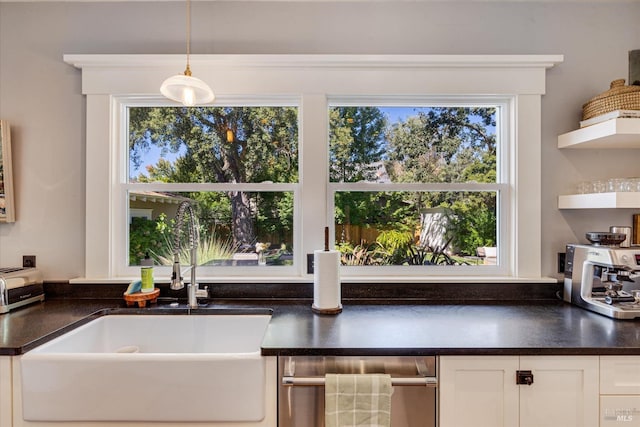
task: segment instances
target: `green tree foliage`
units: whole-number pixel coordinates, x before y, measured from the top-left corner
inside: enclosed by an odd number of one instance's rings
[[[391,227],[397,230],[406,231],[413,230],[418,223],[419,214],[416,218],[416,207],[412,202],[408,193],[402,192],[336,192],[335,199],[335,214],[336,222],[340,224],[350,224],[366,227],[387,228]]]
[[[141,217],[132,217],[129,236],[130,243],[129,260],[129,265],[139,265],[145,256],[149,256],[153,261],[155,265],[172,265],[174,258],[174,233],[175,221],[162,214],[157,219],[151,220]],[[214,229],[210,233],[204,234],[198,247],[197,258],[201,265],[213,262],[214,260],[229,259],[237,249],[228,238],[221,237]],[[178,252],[179,257],[184,264],[188,264],[190,260],[190,247],[185,243]]]
[[[387,124],[386,118],[379,108],[373,107],[334,107],[329,110],[330,133],[329,137],[330,151],[329,173],[331,182],[345,182],[376,181],[376,169],[375,164],[382,161],[386,149],[385,145],[384,134]],[[343,224],[374,225],[380,222],[380,216],[386,213],[386,201],[378,197],[373,201],[370,194],[359,192],[340,192],[335,194],[336,218],[337,222]]]
[[[131,163],[139,168],[146,152],[153,147],[159,148],[163,154],[177,153],[178,157],[174,163],[161,159],[157,164],[147,166],[147,173],[131,179],[141,182],[243,183],[268,181],[277,182],[296,182],[298,170],[298,136],[297,109],[292,107],[143,107],[130,109],[129,148]],[[193,194],[193,198],[200,201],[206,217],[210,215],[212,221],[231,214],[230,221],[233,244],[239,247],[253,245],[256,240],[256,205],[247,192],[228,192],[225,196]],[[263,209],[273,211],[282,207],[282,201],[275,197],[265,196],[261,202]],[[292,225],[290,220],[280,226],[291,231]]]
[[[422,109],[404,121],[387,124],[380,109],[372,107],[333,108],[330,115],[332,160],[331,169],[333,181],[356,182],[362,180],[372,180],[371,162],[382,161],[392,183],[455,183],[474,182],[485,183],[496,182],[496,161],[495,108],[438,107]],[[453,238],[449,241],[460,253],[473,254],[477,246],[494,245],[496,237],[496,198],[494,193],[444,192],[408,192],[384,193],[346,192],[336,194],[336,217],[338,222],[366,226],[371,226],[402,231],[413,230],[418,226],[421,210],[428,208],[443,207],[452,211],[450,227]],[[378,117],[376,131],[366,127],[354,125],[359,121],[348,122],[350,118],[365,116],[356,113],[365,109],[368,117]]]
[[[354,182],[375,180],[375,168],[373,164],[380,161],[385,153],[384,132],[388,122],[378,107],[334,107],[329,110],[330,131],[330,181],[335,182]]]
[[[479,196],[470,196],[467,202],[457,201],[451,206],[451,211],[454,212],[454,220],[452,225],[453,243],[459,253],[466,255],[475,255],[476,249],[481,246],[496,246],[496,229],[497,225],[495,207],[495,199]],[[485,203],[487,200],[492,200],[492,203]]]
[[[411,253],[411,248],[414,243],[413,235],[409,232],[404,232],[396,230],[388,230],[383,232],[377,237],[376,242],[378,246],[376,249],[384,259],[384,264],[401,265],[408,262],[408,259]]]
[[[393,182],[418,182],[427,183],[450,182],[496,182],[496,134],[487,132],[487,127],[495,127],[495,110],[491,108],[465,108],[439,107],[430,109],[428,113],[422,112],[404,122],[400,122],[388,130],[387,137],[389,142],[387,166],[387,170]]]
[[[494,108],[447,108],[441,107],[430,109],[394,127],[389,133],[389,158],[387,168],[394,181],[434,183],[445,182],[479,182],[483,183],[496,182],[496,132],[488,131],[496,126]],[[446,207],[453,212],[451,226],[452,244],[458,252],[469,255],[475,254],[475,247],[495,245],[496,235],[496,198],[492,193],[444,192],[430,192],[421,200],[415,200],[415,204],[430,207]]]
[[[155,220],[149,220],[143,217],[135,217],[131,219],[129,238],[130,243],[129,248],[129,265],[139,265],[141,260],[147,255],[152,256],[153,253],[166,251],[167,247],[167,240],[170,235],[170,227],[165,216],[163,214]]]

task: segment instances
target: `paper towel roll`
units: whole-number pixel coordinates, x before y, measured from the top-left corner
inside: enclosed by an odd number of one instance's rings
[[[341,288],[339,272],[340,260],[340,252],[333,250],[329,251],[317,250],[314,253],[314,301],[312,307],[314,311],[327,314],[339,313],[342,309],[341,300]]]

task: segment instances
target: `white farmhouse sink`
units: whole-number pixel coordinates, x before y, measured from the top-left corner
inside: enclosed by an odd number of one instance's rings
[[[21,358],[23,405],[23,418],[29,421],[258,421],[265,417],[265,360],[260,354],[260,345],[270,318],[266,315],[109,315],[98,318],[28,352]]]

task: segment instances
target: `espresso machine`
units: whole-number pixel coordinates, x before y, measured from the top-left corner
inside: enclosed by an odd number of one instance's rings
[[[564,300],[571,303],[594,312],[618,319],[632,319],[640,317],[640,279],[640,254],[640,247],[620,247],[620,243],[626,238],[626,234],[616,233],[593,233],[587,233],[587,239],[593,244],[569,244],[566,248],[566,254],[564,288]]]

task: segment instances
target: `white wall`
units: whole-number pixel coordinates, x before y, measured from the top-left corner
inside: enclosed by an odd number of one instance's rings
[[[556,135],[577,128],[582,104],[607,88],[611,80],[628,75],[627,51],[640,48],[640,1],[590,3],[452,2],[291,2],[198,1],[193,3],[193,53],[308,53],[451,54],[565,54],[565,62],[548,71],[547,95],[543,97],[543,215],[543,274],[554,276],[556,253],[564,250],[566,242],[583,241],[584,232],[606,230],[609,225],[630,225],[633,211],[558,211],[556,195],[568,193],[579,180],[617,176],[640,176],[640,151],[561,151],[556,148]],[[84,275],[84,100],[80,93],[80,72],[61,61],[64,53],[184,53],[184,2],[39,3],[0,3],[0,117],[12,123],[18,222],[0,225],[0,266],[20,265],[22,254],[35,254],[47,280],[62,280]]]

